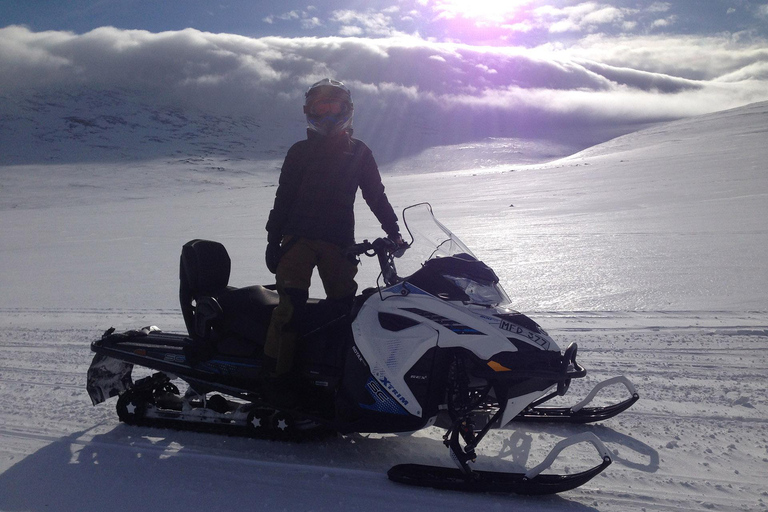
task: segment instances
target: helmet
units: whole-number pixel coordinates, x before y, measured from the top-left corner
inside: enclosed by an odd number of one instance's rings
[[[354,110],[349,89],[340,81],[327,78],[312,85],[305,94],[304,112],[306,116],[309,129],[325,136],[335,135],[350,129],[352,122]]]

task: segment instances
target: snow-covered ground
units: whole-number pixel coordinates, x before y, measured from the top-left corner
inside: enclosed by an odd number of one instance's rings
[[[726,112],[655,126],[551,163],[432,173],[407,173],[404,161],[384,180],[396,210],[419,201],[431,201],[436,215],[497,272],[517,308],[538,320],[563,346],[575,340],[589,377],[573,384],[568,399],[577,402],[596,381],[623,373],[636,384],[642,399],[623,415],[594,426],[525,426],[493,432],[482,448],[477,468],[508,470],[534,466],[559,439],[584,431],[595,432],[614,453],[614,464],[584,487],[558,496],[538,498],[463,494],[399,486],[386,480],[385,469],[401,461],[451,465],[439,430],[426,430],[409,437],[353,435],[318,442],[293,444],[133,427],[118,423],[113,402],[91,407],[83,382],[90,359],[89,342],[111,325],[123,330],[154,323],[171,332],[184,329],[176,304],[178,253],[183,242],[196,237],[223,241],[233,259],[233,286],[271,281],[263,265],[264,225],[274,195],[278,162],[226,161],[204,156],[190,161],[0,167],[0,487],[0,511],[236,510],[572,510],[768,510],[768,402],[764,384],[768,375],[768,227],[768,145],[768,102]],[[574,469],[594,464],[594,450],[566,449],[559,464]],[[357,238],[375,238],[380,231],[360,200]],[[365,286],[375,279],[375,263],[366,260],[358,280]],[[465,153],[472,163],[482,159],[483,145],[474,145]]]

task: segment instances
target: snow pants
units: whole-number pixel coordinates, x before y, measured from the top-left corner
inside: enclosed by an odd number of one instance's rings
[[[281,256],[276,272],[276,279],[279,303],[273,312],[264,349],[265,356],[274,360],[274,376],[285,375],[292,369],[298,336],[295,319],[300,318],[307,301],[313,271],[316,266],[328,299],[341,301],[352,300],[357,290],[357,284],[354,279],[357,272],[357,263],[346,256],[343,248],[329,242],[285,236],[281,244],[287,251]]]

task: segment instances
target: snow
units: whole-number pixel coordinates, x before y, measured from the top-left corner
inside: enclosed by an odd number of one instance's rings
[[[85,391],[85,373],[91,358],[88,344],[110,325],[122,330],[155,323],[167,331],[183,331],[177,304],[177,265],[181,244],[195,237],[223,241],[233,259],[233,286],[271,281],[263,263],[266,218],[274,195],[279,161],[200,156],[188,161],[161,159],[138,162],[33,164],[1,167],[0,220],[0,511],[233,510],[569,510],[768,510],[768,403],[764,384],[768,375],[768,257],[768,176],[765,171],[768,103],[651,127],[553,162],[430,172],[406,172],[409,161],[400,161],[383,177],[395,209],[428,200],[439,218],[496,271],[516,307],[532,316],[563,346],[575,341],[589,377],[573,383],[565,402],[577,403],[599,380],[625,374],[637,387],[642,399],[622,415],[593,426],[514,426],[491,433],[479,452],[478,469],[515,470],[536,465],[559,439],[585,431],[596,433],[614,454],[614,462],[603,474],[577,490],[551,497],[472,495],[406,487],[387,481],[386,469],[400,462],[451,465],[439,430],[428,429],[410,436],[352,435],[316,442],[286,443],[127,426],[118,422],[112,401],[93,408]],[[597,463],[594,448],[572,447],[563,452],[558,468],[577,470]],[[358,239],[380,236],[375,220],[359,200]],[[484,145],[452,153],[470,163],[482,162]],[[358,280],[365,287],[377,278],[374,261],[365,261]],[[600,400],[620,399],[622,390],[610,388]]]

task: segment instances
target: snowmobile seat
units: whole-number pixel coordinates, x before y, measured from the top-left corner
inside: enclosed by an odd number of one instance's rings
[[[227,252],[223,245],[217,242],[196,239],[186,243],[182,248],[180,263],[180,284],[179,295],[181,308],[187,331],[193,339],[201,337],[198,333],[201,329],[196,317],[198,303],[201,297],[217,295],[227,288],[231,269],[231,261]],[[206,317],[211,317],[214,307],[210,304],[206,304]]]
[[[272,311],[279,301],[277,293],[262,286],[235,288],[228,286],[231,268],[231,261],[225,247],[219,242],[197,239],[183,245],[180,261],[180,284],[179,295],[182,312],[187,330],[194,343],[198,357],[204,359],[216,353],[247,357],[255,355],[264,343]]]

